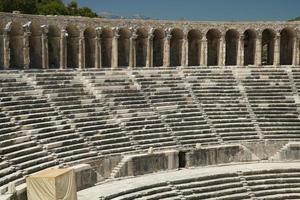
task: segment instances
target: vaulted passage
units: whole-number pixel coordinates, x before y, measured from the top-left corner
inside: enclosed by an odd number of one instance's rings
[[[267,29],[263,31],[262,36],[262,65],[273,65],[274,59],[274,49],[275,39],[275,35],[274,31],[270,29]]]
[[[200,65],[201,43],[201,35],[199,31],[197,30],[190,30],[188,34],[188,65],[191,66],[198,66]]]
[[[102,33],[101,44],[101,54],[102,66],[103,68],[107,68],[111,67],[112,51],[112,40],[113,34],[111,29],[103,29]]]
[[[146,66],[147,50],[147,43],[148,35],[146,30],[144,29],[138,29],[137,31],[136,48],[136,66],[139,67],[144,67]]]
[[[30,68],[41,68],[42,66],[42,39],[41,41],[42,31],[40,25],[36,24],[33,24],[32,26],[30,39],[29,42],[30,52],[29,50],[30,56]]]
[[[237,65],[237,59],[238,45],[239,33],[235,30],[228,30],[226,33],[225,37],[226,43],[226,52],[225,65]]]
[[[78,62],[79,64],[79,31],[76,26],[72,25],[71,25],[66,28],[68,34],[67,39],[67,67],[70,68],[77,68],[79,67]]]
[[[118,40],[118,65],[121,67],[128,67],[129,65],[129,60],[130,40],[129,42],[130,36],[130,32],[127,28],[123,28],[119,30],[119,34],[120,36]]]
[[[256,42],[256,34],[254,30],[250,29],[249,29],[244,32],[244,65],[253,65],[255,64],[255,60]]]
[[[156,29],[153,34],[153,66],[163,66],[164,46],[164,35],[165,35],[162,29]]]
[[[15,69],[22,69],[24,66],[23,47],[24,47],[23,42],[23,36],[24,34],[22,25],[18,23],[12,23],[11,31],[9,33],[9,39],[10,57],[10,66],[8,67]]]
[[[58,27],[56,26],[51,26],[53,25],[49,26],[48,41],[48,50],[49,64],[49,68],[59,68],[60,64],[60,31]]]
[[[206,35],[207,39],[207,65],[210,66],[214,66],[218,65],[219,48],[220,40],[220,36],[221,36],[219,31],[215,29],[212,29],[208,31]]]
[[[286,28],[287,29],[283,29],[280,34],[280,64],[283,65],[292,65],[293,61],[293,52],[294,48],[295,36],[296,35],[294,31],[290,29]]]
[[[88,28],[84,31],[85,51],[85,67],[88,68],[94,68],[95,66],[95,54],[96,42],[95,40],[96,36],[96,32],[94,28]]]
[[[182,30],[178,29],[173,29],[171,32],[170,49],[170,65],[173,66],[181,66],[182,54],[182,48],[183,34]]]

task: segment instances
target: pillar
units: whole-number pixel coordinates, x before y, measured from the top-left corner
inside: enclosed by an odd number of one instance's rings
[[[255,48],[255,65],[257,66],[261,66],[262,64],[262,33],[260,32],[258,33],[257,34]]]
[[[201,40],[201,45],[200,49],[201,47],[200,53],[201,53],[200,57],[201,55],[200,60],[200,65],[207,66],[207,39],[204,35]]]
[[[23,59],[24,69],[28,69],[30,64],[30,50],[29,39],[31,35],[31,22],[28,23],[23,26],[24,31],[23,38]]]
[[[164,67],[170,67],[170,45],[171,35],[171,31],[170,29],[166,29],[165,31],[164,46],[164,54],[163,58],[165,59],[163,59]]]
[[[102,56],[101,51],[102,51],[101,48],[101,41],[102,29],[103,28],[99,27],[97,28],[96,29],[95,46],[95,68],[98,69],[102,67],[102,59],[101,54]]]
[[[299,49],[299,37],[297,33],[295,37],[294,36],[293,47],[293,60],[292,65],[299,65],[299,52],[300,54]]]
[[[185,67],[188,66],[188,31],[186,30],[185,29],[183,33],[182,46],[182,50],[181,55],[182,53],[181,60],[181,66]]]
[[[146,63],[146,67],[153,67],[153,32],[152,30],[148,33],[147,42],[147,48]]]
[[[111,64],[111,68],[114,69],[118,67],[118,39],[120,35],[118,34],[119,30],[119,28],[117,27],[115,27],[111,30],[113,31],[112,46]]]
[[[67,31],[64,29],[61,30],[60,41],[60,69],[65,69],[67,68],[66,63],[67,65],[67,50],[66,39],[68,35]]]
[[[218,65],[221,66],[225,66],[225,59],[226,51],[225,36],[226,35],[222,34],[221,35],[219,39],[219,48],[218,61]]]
[[[78,39],[79,39],[79,44],[78,59],[78,65],[79,69],[84,69],[85,67],[85,43],[84,32],[82,31],[81,30],[80,35]]]
[[[274,40],[274,56],[273,65],[276,66],[280,65],[280,34],[278,33],[276,33]]]
[[[240,34],[240,36],[238,40],[237,56],[237,65],[242,66],[244,65],[244,35],[242,34]]]
[[[136,67],[136,45],[137,33],[136,35],[137,30],[134,28],[130,28],[131,32],[130,38],[129,41],[129,67],[132,68]]]
[[[10,46],[9,48],[10,43],[8,34],[10,30],[6,30],[5,28],[3,35],[3,52],[4,56],[3,54],[4,69],[9,69],[10,65]]]
[[[42,33],[41,37],[42,49],[42,67],[43,69],[47,69],[49,68],[49,64],[48,49],[48,39],[47,35],[49,30],[49,27],[45,25],[43,25],[42,27],[41,25]]]

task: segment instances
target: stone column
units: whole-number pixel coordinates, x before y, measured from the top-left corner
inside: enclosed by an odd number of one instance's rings
[[[200,46],[201,50],[200,65],[205,66],[207,66],[207,39],[204,35],[201,40],[201,48]]]
[[[293,47],[293,56],[292,56],[293,58],[292,65],[299,65],[299,52],[300,54],[299,49],[299,38],[297,33],[295,37],[294,36]]]
[[[225,46],[226,48],[225,44],[226,46],[225,41],[225,34],[222,33],[219,39],[219,48],[218,61],[218,65],[221,66],[225,66],[225,61],[226,50]]]
[[[129,41],[130,45],[129,43],[129,67],[132,68],[136,67],[136,45],[137,33],[136,35],[137,29],[135,28],[130,28],[131,33]]]
[[[274,40],[274,56],[273,65],[276,66],[280,65],[280,33],[276,33]]]
[[[80,69],[84,69],[85,67],[85,43],[84,32],[82,32],[84,31],[80,32],[79,41],[78,40],[79,44],[78,59],[78,68]]]
[[[146,63],[146,67],[153,67],[153,30],[152,30],[148,33],[147,42],[147,48]]]
[[[260,32],[257,33],[255,48],[255,65],[257,66],[261,66],[262,64],[262,33]]]
[[[185,67],[188,66],[188,30],[184,30],[183,33],[182,45],[181,60],[181,66]]]
[[[120,35],[118,34],[119,30],[119,28],[117,27],[115,27],[111,30],[113,31],[112,46],[111,64],[111,68],[115,69],[116,68],[118,67],[118,39]]]
[[[23,32],[24,30],[23,39],[23,59],[24,69],[29,69],[30,61],[30,47],[29,42],[30,44],[29,40],[31,35],[31,22],[28,23],[24,25],[23,26]]]
[[[244,65],[244,35],[242,34],[240,34],[240,36],[238,40],[237,56],[237,65],[242,66]]]
[[[9,69],[10,65],[10,49],[9,45],[10,45],[9,35],[8,35],[11,30],[11,22],[7,24],[4,30],[3,35],[3,52],[4,56],[3,54],[4,69]]]
[[[67,66],[67,49],[66,40],[68,36],[68,34],[66,30],[64,29],[61,30],[60,41],[60,69],[65,69],[67,68],[66,64]]]
[[[165,31],[164,46],[164,54],[163,58],[165,59],[163,59],[164,67],[170,67],[170,43],[171,35],[171,31],[170,29],[166,29]]]
[[[98,69],[102,67],[102,62],[101,55],[102,57],[101,43],[101,39],[102,29],[103,28],[99,27],[97,28],[96,29],[95,46],[95,68]]]
[[[42,27],[41,25],[42,33],[41,37],[42,49],[42,67],[43,69],[47,69],[49,68],[48,47],[48,38],[47,33],[48,35],[49,27],[47,25],[43,25]]]

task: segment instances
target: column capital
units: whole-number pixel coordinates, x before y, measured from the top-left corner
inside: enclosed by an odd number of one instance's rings
[[[200,40],[202,43],[207,42],[207,39],[204,35]]]
[[[29,22],[25,24],[22,26],[23,28],[24,33],[31,33],[32,22],[30,20]]]
[[[186,40],[188,39],[188,35],[189,31],[187,28],[184,28],[183,33],[183,39]]]
[[[10,23],[7,23],[4,29],[4,34],[8,34],[11,30],[12,24],[12,22],[8,22]]]
[[[279,39],[280,37],[280,32],[275,32],[275,37],[274,35],[275,39]]]
[[[154,32],[156,30],[153,28],[151,28],[148,32],[148,39],[151,40],[152,40],[154,36]]]
[[[164,30],[165,32],[165,39],[170,40],[172,36],[171,34],[171,30],[172,29],[168,28]]]
[[[96,33],[96,38],[101,38],[103,29],[101,28],[103,27],[98,27],[95,29]]]
[[[119,38],[120,37],[119,33],[119,29],[121,28],[117,27],[113,27],[112,30],[114,39],[115,38]]]
[[[64,27],[61,31],[61,38],[63,38],[68,37],[68,33],[66,29]]]
[[[41,25],[42,35],[44,36],[48,34],[49,30],[49,26],[47,25]]]
[[[131,33],[130,38],[131,39],[136,39],[138,37],[137,32],[137,27],[130,27],[129,29]]]

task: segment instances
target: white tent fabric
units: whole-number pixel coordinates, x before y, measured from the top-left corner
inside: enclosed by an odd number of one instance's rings
[[[71,169],[49,169],[40,172],[36,174],[30,176],[26,179],[27,187],[27,194],[28,200],[77,200],[76,185],[74,171]]]

